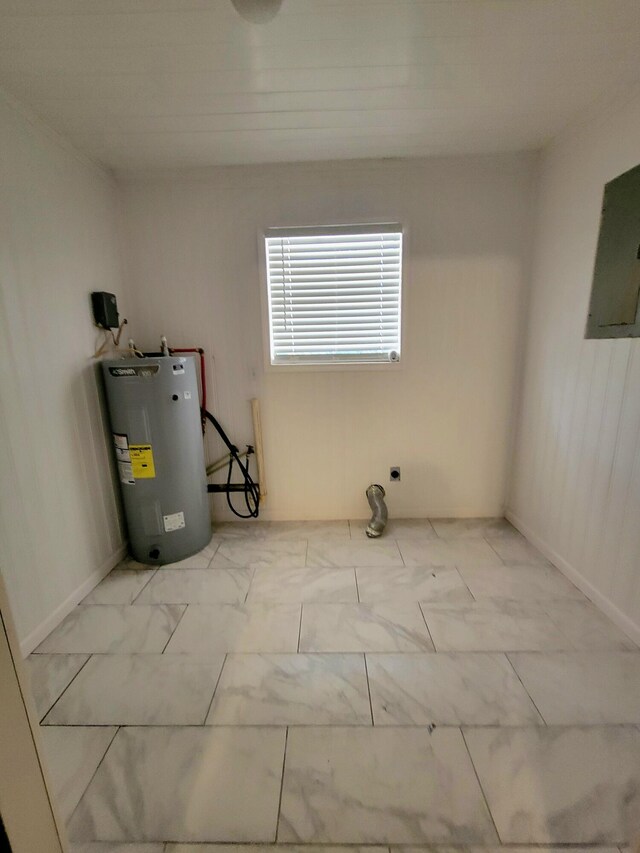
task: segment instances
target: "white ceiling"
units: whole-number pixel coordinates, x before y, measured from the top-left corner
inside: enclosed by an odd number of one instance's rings
[[[0,0],[0,84],[94,159],[114,168],[145,168],[346,158],[423,156],[432,154],[506,151],[539,147],[593,102],[640,80],[640,0],[286,0],[274,21],[259,26],[240,19],[229,0]]]

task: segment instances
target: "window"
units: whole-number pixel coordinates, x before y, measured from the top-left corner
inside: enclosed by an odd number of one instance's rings
[[[271,365],[304,364],[398,362],[400,357],[401,332],[402,230],[399,225],[362,225],[313,228],[279,228],[267,230],[265,237]]]

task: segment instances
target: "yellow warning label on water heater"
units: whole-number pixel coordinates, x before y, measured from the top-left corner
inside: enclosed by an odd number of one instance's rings
[[[141,445],[130,444],[129,447],[133,476],[135,479],[150,478],[156,478],[152,448],[149,444]]]

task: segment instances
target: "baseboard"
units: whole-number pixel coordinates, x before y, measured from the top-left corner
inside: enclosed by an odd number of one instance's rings
[[[434,519],[447,518],[479,518],[500,517],[504,515],[502,507],[435,507],[426,509],[422,506],[418,508],[405,508],[401,510],[389,507],[389,519],[414,518]],[[335,520],[364,520],[370,518],[371,514],[365,499],[363,506],[349,514],[313,513],[297,511],[288,511],[272,510],[266,505],[260,509],[259,519],[266,521],[312,521]],[[231,514],[220,511],[215,513],[213,523],[225,521],[240,521]]]
[[[504,516],[573,583],[601,610],[634,642],[640,645],[640,626],[624,613],[607,597],[601,592],[573,566],[552,548],[514,513],[507,509]]]
[[[92,590],[111,570],[116,564],[122,560],[127,551],[127,544],[125,543],[114,552],[84,581],[42,622],[26,637],[20,643],[20,649],[24,658],[32,652]]]

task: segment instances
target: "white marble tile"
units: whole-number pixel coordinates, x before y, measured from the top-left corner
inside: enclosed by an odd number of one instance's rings
[[[390,849],[391,853],[618,853],[618,848],[614,846],[566,845],[561,848],[539,845],[534,848],[527,846],[507,845],[478,847],[471,845],[463,848],[439,845],[419,846],[399,846],[391,845]]]
[[[189,605],[185,614],[167,647],[165,653],[212,655],[230,652],[279,653],[294,653],[297,647],[300,619],[300,604],[289,604],[257,603],[242,605],[221,604],[217,605]]]
[[[206,659],[155,654],[138,655],[97,655],[92,658],[45,719],[45,724],[80,725],[196,725],[204,722],[224,660],[222,655]]]
[[[238,567],[257,568],[277,565],[282,568],[291,567],[303,567],[305,563],[307,544],[306,540],[274,540],[254,538],[244,541],[227,540],[221,544],[211,564],[211,568],[231,568]]]
[[[248,603],[263,601],[286,602],[321,601],[340,602],[357,602],[358,598],[354,570],[347,568],[334,569],[330,568],[292,568],[271,567],[256,569],[249,591]]]
[[[499,538],[518,537],[522,536],[505,518],[495,517],[477,517],[475,518],[443,518],[431,519],[431,523],[436,534],[443,539],[475,539],[488,537]]]
[[[523,536],[499,537],[493,537],[488,535],[487,540],[492,547],[506,564],[515,565],[550,565],[549,561],[532,545]]]
[[[113,569],[120,571],[130,570],[132,571],[155,570],[157,566],[140,562],[133,558],[133,557],[129,555]]]
[[[199,552],[181,560],[165,564],[162,568],[169,569],[188,568],[199,569],[203,569],[208,567],[217,551],[220,544],[223,541],[221,537],[213,536],[208,545]]]
[[[635,649],[635,645],[589,602],[567,598],[552,600],[538,600],[482,599],[468,605],[442,604],[435,602],[422,602],[422,609],[437,651],[556,651],[602,649]]]
[[[270,522],[255,520],[254,519],[244,522],[240,521],[234,522],[222,522],[214,523],[214,532],[215,536],[225,539],[242,541],[249,539],[266,537]]]
[[[379,846],[359,846],[301,845],[237,845],[226,845],[222,844],[210,845],[168,844],[165,853],[388,853],[388,848]],[[602,851],[602,853],[610,853],[610,851]]]
[[[399,539],[398,545],[406,566],[420,566],[424,567],[445,566],[460,568],[466,566],[491,566],[502,565],[502,560],[485,540],[452,540],[436,539],[428,541],[422,541],[407,539]]]
[[[208,841],[269,842],[275,839],[285,742],[285,730],[273,728],[193,727],[121,728],[68,826],[72,840],[144,841]]]
[[[49,726],[40,728],[40,735],[57,805],[64,820],[68,820],[79,801],[108,748],[117,730],[115,727],[57,727]]]
[[[155,576],[137,598],[135,604],[157,604],[162,603],[189,604],[244,603],[253,572],[253,569],[221,569],[214,571],[207,569],[168,569],[163,567],[159,569]]]
[[[278,836],[280,842],[374,843],[409,843],[432,842],[467,843],[495,843],[497,839],[460,732],[456,729],[439,729],[429,734],[426,728],[325,728],[294,728],[289,731]]]
[[[510,655],[510,659],[524,685],[548,724],[568,725],[591,724],[640,724],[640,652],[607,652],[590,651],[549,654],[523,653]]]
[[[362,541],[354,540],[348,540],[310,541],[307,556],[307,567],[345,567],[368,566],[402,566],[403,562],[395,540],[371,540],[364,537]]]
[[[382,537],[382,541],[389,539],[409,538],[428,539],[435,539],[437,535],[428,519],[422,518],[408,518],[402,519],[390,518],[387,523]],[[352,539],[361,539],[367,536],[365,532],[370,520],[368,518],[363,520],[353,520],[349,522]]]
[[[96,842],[85,842],[87,843],[71,844],[70,853],[164,853],[165,848],[162,843],[158,844],[137,843],[131,844],[124,843]]]
[[[291,654],[287,655],[228,655],[206,723],[219,725],[371,725],[371,717],[364,659],[362,655]]]
[[[349,522],[345,520],[330,520],[328,521],[276,521],[269,523],[266,533],[268,539],[315,539],[350,538]]]
[[[500,651],[564,649],[573,647],[569,639],[551,619],[539,602],[502,601],[484,600],[465,605],[447,605],[430,602],[422,603],[422,610],[437,651]]]
[[[366,603],[387,602],[397,600],[424,601],[436,601],[458,603],[472,602],[473,598],[456,568],[435,568],[412,567],[391,568],[381,567],[356,568],[359,597],[361,602]]]
[[[51,634],[38,647],[37,652],[68,653],[108,653],[161,652],[179,621],[184,609],[182,605],[135,606],[123,605],[89,605],[76,607]]]
[[[465,738],[499,834],[503,843],[623,843],[637,830],[640,817],[640,730],[636,727],[610,726],[578,728],[557,727],[501,728],[470,729],[465,731]]]
[[[39,654],[31,654],[26,661],[27,671],[29,675],[31,690],[39,719],[44,716],[89,658],[86,654],[59,655]]]
[[[501,654],[367,654],[367,667],[375,725],[427,725],[433,723],[447,725],[537,725],[543,722],[506,657]]]
[[[300,652],[403,652],[432,651],[433,647],[418,604],[411,602],[398,602],[390,604],[304,604],[300,637]]]
[[[527,566],[462,567],[459,572],[475,598],[540,599],[572,598],[586,600],[582,592],[567,579],[553,566],[536,565]]]
[[[553,623],[561,630],[567,641],[564,647],[576,650],[619,649],[638,650],[636,644],[593,604],[585,599],[581,601],[567,598],[545,601],[541,603]]]
[[[114,569],[83,599],[82,604],[130,604],[139,594],[154,575],[157,569],[126,570]]]

